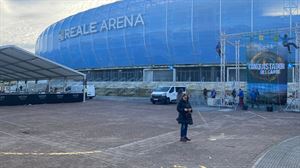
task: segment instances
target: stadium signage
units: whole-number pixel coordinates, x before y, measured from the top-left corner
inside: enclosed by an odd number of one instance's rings
[[[288,56],[283,52],[279,51],[277,47],[271,48],[267,50],[261,47],[260,42],[256,44],[250,44],[251,46],[246,49],[247,53],[247,59],[248,63],[247,68],[247,92],[250,93],[254,89],[258,89],[260,93],[260,101],[264,101],[264,103],[271,104],[286,104],[287,100],[287,92],[288,84],[287,86],[288,79],[287,71],[288,73],[287,64],[287,60]]]
[[[68,39],[79,37],[79,36],[93,34],[101,32],[106,32],[114,30],[118,30],[131,27],[143,26],[144,24],[143,14],[138,14],[136,15],[124,16],[120,16],[115,18],[111,18],[97,22],[92,22],[85,24],[71,27],[60,31],[59,34],[59,41],[64,41]]]
[[[265,63],[263,64],[248,64],[248,69],[251,70],[258,70],[261,75],[268,75],[275,74],[279,75],[280,74],[280,70],[284,70],[285,68],[285,64],[283,63]]]

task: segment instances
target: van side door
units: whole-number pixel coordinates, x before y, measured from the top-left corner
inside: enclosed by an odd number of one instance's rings
[[[170,95],[168,96],[170,99],[170,101],[173,101],[177,99],[177,93],[174,87],[170,87],[172,88],[170,89],[168,94]]]

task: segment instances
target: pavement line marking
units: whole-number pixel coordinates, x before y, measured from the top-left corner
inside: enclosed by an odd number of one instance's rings
[[[12,134],[10,134],[6,132],[0,131],[0,133],[2,133],[16,138],[20,138],[19,137]]]
[[[12,122],[0,119],[1,122],[10,123],[8,124],[14,125],[20,127],[29,128],[29,127],[25,125],[19,124]]]
[[[255,113],[249,111],[246,113],[250,113],[262,118],[266,120],[269,120],[267,118]]]
[[[208,126],[208,123],[207,122],[202,115],[200,111],[199,109],[198,114],[200,117],[202,121],[203,121],[205,126]]]
[[[0,157],[1,155],[18,156],[32,155],[35,156],[54,156],[71,155],[87,155],[92,154],[101,153],[101,151],[88,151],[86,152],[61,152],[45,153],[41,153],[33,152],[29,153],[15,152],[0,152]]]

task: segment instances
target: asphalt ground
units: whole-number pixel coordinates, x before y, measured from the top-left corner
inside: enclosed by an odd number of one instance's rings
[[[299,156],[300,150],[300,113],[282,112],[268,112],[261,110],[236,111],[231,109],[224,109],[201,106],[195,107],[193,113],[194,125],[190,126],[188,135],[193,141],[184,143],[179,141],[179,126],[176,121],[177,113],[175,104],[165,105],[151,104],[148,98],[106,97],[99,97],[82,103],[50,104],[18,106],[0,106],[0,168],[7,168],[176,168],[228,168],[246,168],[283,166],[287,167],[300,166]],[[288,153],[293,162],[289,163],[289,158],[283,159]]]

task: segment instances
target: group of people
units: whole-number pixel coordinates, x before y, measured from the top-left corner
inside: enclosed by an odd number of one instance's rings
[[[239,103],[238,103],[241,108],[244,107],[244,91],[240,88],[238,92],[238,95],[237,93],[235,88],[234,88],[231,93],[231,95],[234,101],[235,101],[237,95],[239,98]],[[258,108],[259,106],[258,101],[259,93],[258,89],[255,89],[253,88],[250,93],[250,101],[253,109],[255,104]],[[205,87],[203,91],[204,100],[207,102],[208,95],[208,91]],[[215,89],[212,89],[211,92],[210,97],[215,99],[217,94]]]
[[[250,97],[250,101],[252,108],[254,108],[254,104],[255,105],[259,108],[258,98],[260,94],[257,88],[255,88],[257,89],[253,88],[250,93],[249,95]],[[239,101],[239,106],[243,108],[244,106],[244,93],[242,89],[239,89],[239,95],[238,93]],[[236,94],[236,93],[235,89],[233,89],[232,94],[232,95],[235,100]]]
[[[236,97],[237,95],[239,98],[239,102],[238,104],[242,109],[244,106],[244,92],[240,87],[238,94],[238,96],[236,93],[236,89],[234,88],[231,93],[232,96],[234,101],[235,101]]]

